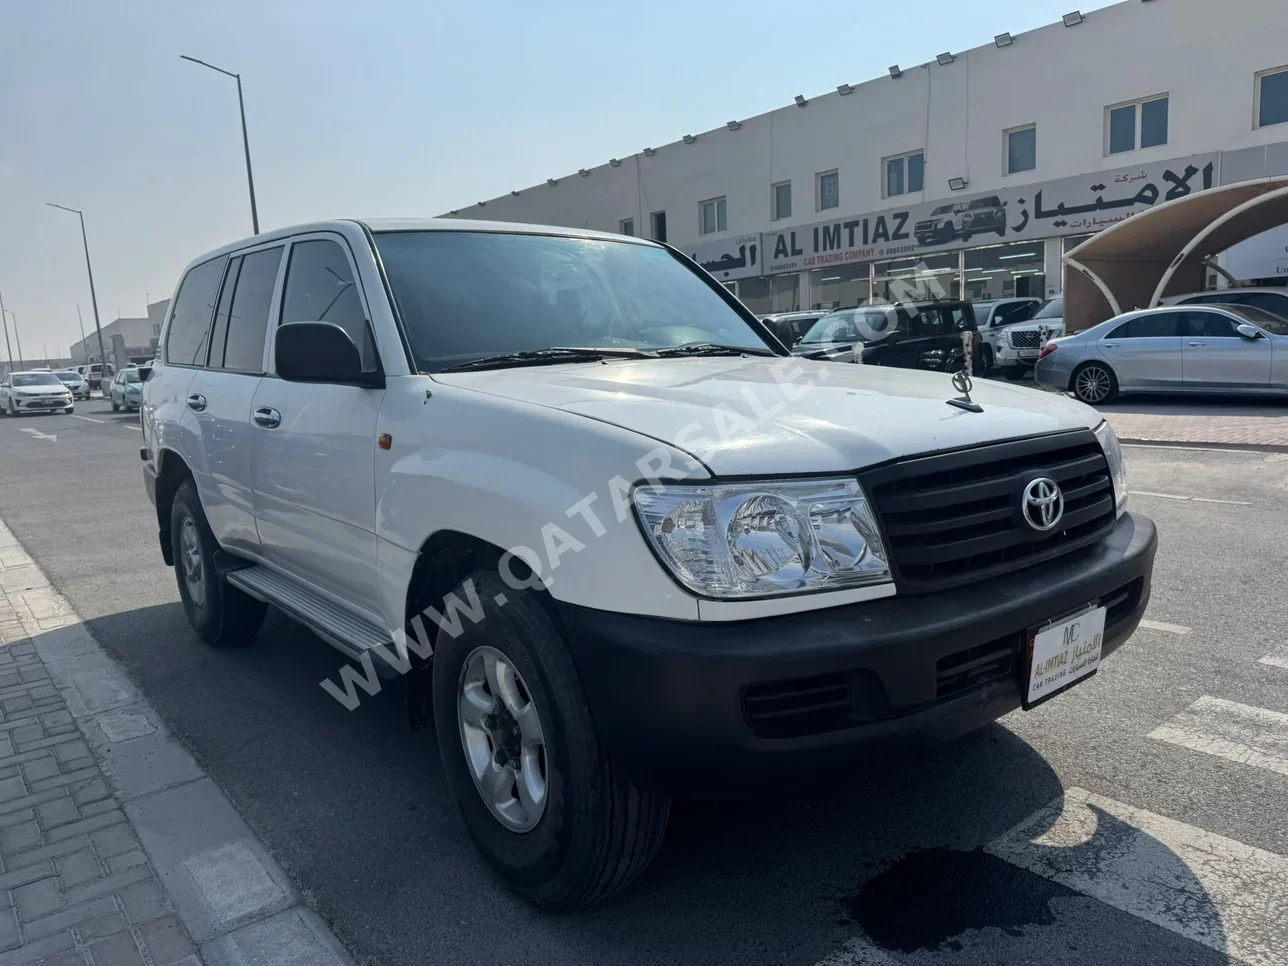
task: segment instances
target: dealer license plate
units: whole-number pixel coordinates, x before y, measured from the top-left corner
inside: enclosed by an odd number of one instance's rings
[[[1028,636],[1027,678],[1024,707],[1028,709],[1058,694],[1095,673],[1101,660],[1105,620],[1105,608],[1098,607],[1030,630]]]
[[[1039,357],[1040,353],[1040,349],[1023,349],[1017,351],[1018,358],[1023,359],[1035,359]]]

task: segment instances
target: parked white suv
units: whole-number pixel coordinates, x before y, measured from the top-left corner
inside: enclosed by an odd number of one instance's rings
[[[995,363],[999,370],[1010,379],[1019,380],[1032,371],[1046,343],[1053,339],[1064,335],[1063,306],[1063,296],[1056,296],[1045,301],[1027,321],[1007,326],[1000,335],[993,349]]]
[[[735,795],[800,770],[837,770],[852,756],[953,737],[1086,679],[1134,630],[1148,602],[1156,533],[1150,520],[1127,512],[1123,459],[1112,431],[1093,410],[1069,399],[998,384],[976,385],[948,374],[814,362],[789,356],[732,294],[677,250],[641,239],[571,229],[458,221],[335,221],[263,234],[197,258],[178,282],[142,402],[144,479],[156,508],[162,556],[175,567],[183,608],[199,636],[213,646],[246,644],[273,603],[351,658],[323,688],[352,709],[384,679],[405,676],[411,722],[434,724],[444,778],[481,853],[520,895],[543,907],[568,908],[612,894],[645,869],[663,838],[671,796]]]
[[[997,351],[1000,344],[1004,353],[1010,350],[1009,341],[1004,339],[1007,327],[1028,320],[1042,304],[1040,299],[1032,297],[1014,297],[991,300],[975,301],[973,305],[980,339],[983,344],[982,352],[985,371],[997,365]]]

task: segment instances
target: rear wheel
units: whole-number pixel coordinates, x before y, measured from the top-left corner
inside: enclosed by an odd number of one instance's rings
[[[526,900],[546,909],[570,909],[600,900],[622,889],[643,872],[659,849],[669,816],[669,800],[631,785],[598,741],[581,681],[562,637],[534,593],[507,588],[494,570],[477,571],[454,592],[462,600],[477,599],[483,616],[457,636],[439,632],[433,667],[433,707],[436,732],[445,775],[470,835],[488,863]]]
[[[120,407],[114,400],[111,403],[111,408],[113,412],[118,412]]]
[[[1118,391],[1116,379],[1111,370],[1099,363],[1092,362],[1085,364],[1074,372],[1071,381],[1071,387],[1074,394],[1080,401],[1093,405],[1111,402],[1116,396]]]
[[[224,582],[215,571],[213,559],[218,546],[204,514],[194,485],[190,479],[180,485],[175,495],[171,513],[171,537],[173,558],[181,601],[190,624],[204,641],[213,646],[234,646],[247,643],[256,633],[264,620],[266,605]]]
[[[1006,378],[1012,381],[1022,381],[1027,370],[1021,366],[1008,366],[1003,369]]]

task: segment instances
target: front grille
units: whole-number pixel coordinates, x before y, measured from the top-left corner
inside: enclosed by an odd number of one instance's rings
[[[906,460],[865,473],[860,477],[881,519],[896,581],[902,593],[928,593],[1013,571],[1090,544],[1111,530],[1117,517],[1113,489],[1102,449],[1091,431],[1080,431]],[[1026,485],[1041,476],[1055,480],[1064,495],[1064,514],[1056,529],[1045,533],[1033,529],[1022,516],[1020,503]]]
[[[1040,333],[1036,331],[1011,331],[1009,335],[1012,348],[1025,348],[1034,349],[1040,347]]]
[[[936,665],[936,698],[942,700],[975,689],[993,681],[1005,678],[1012,673],[1022,640],[1022,634],[1012,634],[1003,638],[940,658]]]

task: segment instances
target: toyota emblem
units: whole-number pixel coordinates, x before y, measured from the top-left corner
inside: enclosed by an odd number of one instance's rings
[[[1033,480],[1025,487],[1022,498],[1022,512],[1026,521],[1036,532],[1047,532],[1056,527],[1062,519],[1064,510],[1064,500],[1063,495],[1057,483],[1049,478],[1039,478]]]

